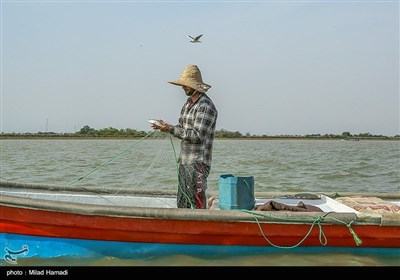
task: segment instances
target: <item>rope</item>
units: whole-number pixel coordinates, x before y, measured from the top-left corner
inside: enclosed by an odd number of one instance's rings
[[[69,186],[73,185],[78,182],[89,176],[89,175],[93,173],[97,170],[114,160],[122,154],[131,148],[138,144],[146,138],[155,133],[155,130],[151,132],[137,141],[133,143],[126,148],[121,151],[95,168],[84,175],[83,176],[68,183]]]
[[[339,222],[345,225],[349,230],[352,235],[355,242],[357,246],[361,245],[363,241],[361,240],[352,228],[351,225],[351,224],[356,221],[353,220],[349,223],[348,224],[343,221],[337,219],[333,217],[327,217],[329,218]],[[331,213],[327,213],[326,215],[330,214]]]
[[[253,214],[261,233],[264,239],[272,246],[278,248],[287,249],[291,249],[299,246],[307,239],[316,223],[319,227],[319,238],[321,245],[325,246],[327,244],[327,240],[325,235],[322,229],[321,222],[322,221],[321,217],[319,217],[313,221],[310,227],[310,228],[304,237],[296,244],[292,246],[280,246],[273,243],[267,238],[262,229],[260,223],[257,218],[255,214],[249,211],[248,213]],[[321,240],[324,239],[324,241]]]
[[[306,234],[303,239],[296,244],[292,246],[280,246],[272,243],[266,236],[262,228],[258,219],[257,220],[257,215],[271,218],[279,220],[289,221],[304,222],[310,222],[310,220],[294,219],[289,219],[273,217],[272,215],[267,215],[246,210],[239,210],[241,211],[253,215],[256,221],[262,235],[265,240],[272,246],[278,248],[289,249],[297,247],[301,245],[309,236],[314,226],[317,224],[319,228],[319,241],[321,245],[325,246],[328,242],[327,238],[322,228],[322,223],[324,219],[329,218],[346,225],[352,235],[357,246],[361,245],[362,241],[357,235],[352,228],[351,224],[356,221],[353,220],[348,224],[345,222],[333,217],[328,217],[326,216],[333,212],[329,212],[322,216],[320,216],[315,219],[311,220],[311,225],[309,230]]]
[[[146,176],[147,175],[152,173],[152,170],[158,161],[162,152],[163,152],[163,149],[166,144],[162,143],[164,144],[160,145],[159,144],[159,148],[157,152],[154,156],[152,160],[146,169],[142,171],[142,173],[137,175],[137,177],[132,185],[133,189],[137,187],[145,180]],[[136,169],[143,168],[145,167],[145,162],[141,160],[141,163],[136,166]],[[164,133],[157,131],[154,138],[156,138],[160,135],[165,135]],[[165,140],[167,138],[165,137],[161,137],[161,139]]]

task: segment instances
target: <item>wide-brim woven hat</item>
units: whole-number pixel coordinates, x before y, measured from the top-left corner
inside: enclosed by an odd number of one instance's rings
[[[183,71],[179,79],[177,80],[167,82],[169,83],[180,86],[186,86],[194,89],[197,91],[204,93],[208,90],[211,86],[203,82],[201,73],[199,69],[196,65],[188,65]]]

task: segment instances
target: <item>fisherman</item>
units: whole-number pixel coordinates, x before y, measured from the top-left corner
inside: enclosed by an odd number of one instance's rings
[[[197,65],[188,65],[183,71],[179,79],[173,81],[169,81],[170,84],[181,86],[186,96],[188,97],[181,110],[178,124],[172,125],[160,119],[160,126],[153,124],[150,125],[155,129],[160,129],[160,131],[169,133],[181,140],[181,147],[178,162],[178,180],[177,207],[182,208],[203,209],[207,208],[206,196],[207,180],[211,167],[213,143],[218,112],[213,102],[206,93],[211,86],[203,82],[201,73]]]

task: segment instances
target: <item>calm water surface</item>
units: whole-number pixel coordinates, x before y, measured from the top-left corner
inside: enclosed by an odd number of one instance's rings
[[[331,193],[335,192],[400,193],[400,141],[351,141],[329,140],[216,140],[208,189],[209,193],[218,192],[218,179],[221,174],[232,174],[238,176],[255,176],[255,191],[284,191],[299,192],[314,191]],[[177,190],[177,178],[175,157],[179,152],[179,140],[159,137],[147,140],[1,140],[1,179],[5,180],[28,183],[71,185],[95,188],[106,186],[139,189],[162,189]],[[129,266],[178,265],[223,266],[228,265],[241,266],[277,266],[281,265],[310,266],[329,266],[400,265],[399,256],[370,255],[353,253],[307,254],[293,253],[289,250],[283,250],[281,254],[216,258],[198,256],[189,256],[173,255],[143,260],[125,260],[107,257],[99,259],[85,260],[20,260],[19,265],[62,265]]]

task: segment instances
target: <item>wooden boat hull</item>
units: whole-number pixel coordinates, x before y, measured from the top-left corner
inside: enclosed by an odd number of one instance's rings
[[[214,254],[259,253],[290,249],[299,251],[310,250],[370,250],[390,252],[400,256],[400,223],[398,214],[388,215],[376,215],[357,213],[294,212],[280,211],[267,212],[239,210],[210,210],[99,205],[36,199],[3,195],[0,198],[0,239],[3,252],[20,253],[19,258],[26,257],[90,256],[97,255],[131,258],[150,256],[168,253],[212,252]]]
[[[178,244],[221,245],[271,246],[263,235],[272,243],[281,247],[293,246],[307,236],[301,246],[323,246],[320,234],[324,234],[327,240],[326,246],[343,247],[357,247],[352,234],[346,225],[323,224],[321,229],[315,224],[307,223],[303,224],[287,223],[236,221],[235,222],[206,220],[183,220],[167,218],[119,217],[68,213],[0,206],[0,210],[3,217],[0,222],[1,232],[38,236],[115,241]],[[351,227],[362,241],[361,247],[395,247],[400,248],[400,226],[359,225]]]

